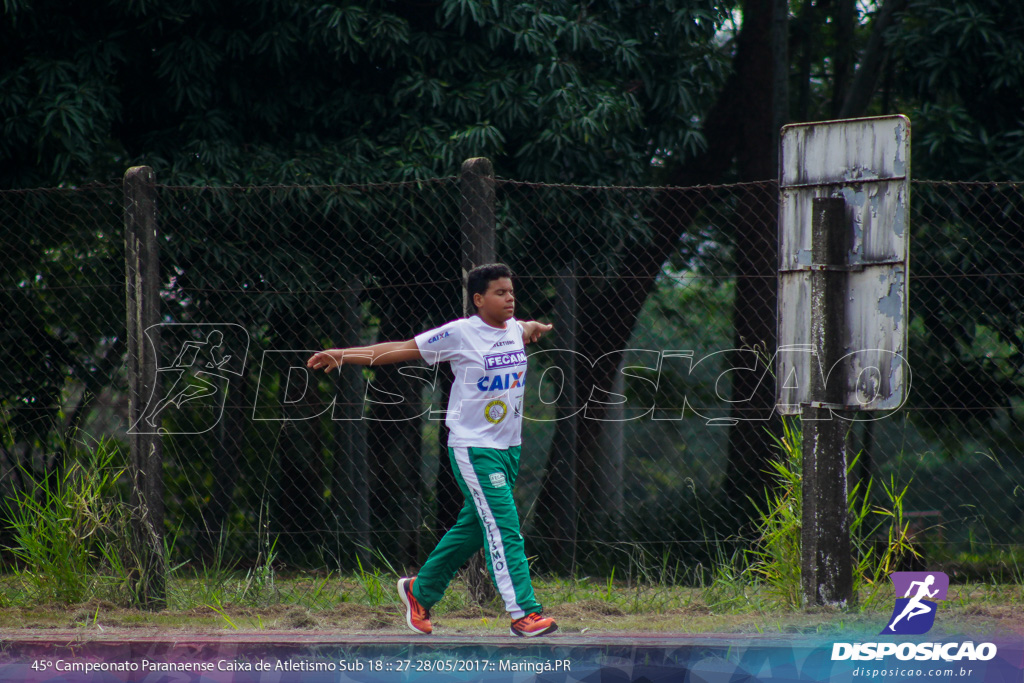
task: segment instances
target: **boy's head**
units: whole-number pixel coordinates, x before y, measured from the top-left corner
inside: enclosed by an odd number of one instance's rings
[[[512,287],[512,272],[507,265],[500,263],[494,263],[474,267],[467,275],[467,290],[470,298],[478,314],[502,323],[514,314],[514,299]]]

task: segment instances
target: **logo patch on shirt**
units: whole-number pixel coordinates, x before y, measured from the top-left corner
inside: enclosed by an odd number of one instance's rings
[[[491,354],[484,356],[484,367],[488,370],[518,366],[526,363],[527,359],[524,351],[514,351],[516,352]]]
[[[445,331],[434,336],[428,339],[426,343],[429,344],[433,343],[439,340],[450,336],[450,331]]]
[[[492,424],[498,424],[504,419],[508,411],[507,405],[503,401],[496,399],[487,403],[484,412],[485,418]]]
[[[504,488],[506,485],[506,479],[504,473],[498,472],[489,474],[489,479],[492,487],[497,488]]]

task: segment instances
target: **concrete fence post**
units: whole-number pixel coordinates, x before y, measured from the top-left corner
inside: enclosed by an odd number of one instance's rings
[[[801,579],[805,606],[846,604],[852,599],[852,563],[847,506],[846,438],[849,424],[832,413],[843,410],[844,387],[840,377],[833,376],[831,382],[827,381],[828,373],[843,356],[845,272],[846,252],[848,243],[845,202],[842,198],[814,198],[813,203],[812,233],[811,314],[811,338],[817,347],[822,373],[811,372],[810,403],[801,411],[803,432],[802,545]]]
[[[151,167],[139,166],[128,169],[123,179],[126,252],[126,298],[129,400],[129,426],[138,425],[156,389],[159,348],[160,292],[159,248],[157,234],[155,177]],[[129,430],[129,458],[132,553],[137,564],[133,569],[132,588],[140,605],[148,609],[160,609],[166,606],[166,561],[164,543],[164,515],[161,435],[157,433],[137,433],[150,430]]]

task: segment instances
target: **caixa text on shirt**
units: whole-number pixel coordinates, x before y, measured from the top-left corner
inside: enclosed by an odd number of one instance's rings
[[[426,343],[431,344],[442,339],[449,337],[451,333],[447,330],[437,334],[429,338]]]

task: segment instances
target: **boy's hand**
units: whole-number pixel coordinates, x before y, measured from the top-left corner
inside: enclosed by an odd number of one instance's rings
[[[309,358],[306,366],[314,370],[323,368],[328,373],[332,370],[342,365],[341,354],[339,353],[336,355],[331,352],[335,350],[325,350],[327,351],[318,352]]]
[[[523,338],[524,344],[529,344],[538,341],[542,336],[553,328],[553,324],[548,324],[536,321],[528,321],[522,324],[524,329]]]

